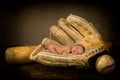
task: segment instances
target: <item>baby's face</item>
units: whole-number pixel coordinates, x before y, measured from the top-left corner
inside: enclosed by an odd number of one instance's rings
[[[71,50],[72,54],[83,54],[85,50],[83,46],[81,45],[75,45],[77,46],[73,46]]]

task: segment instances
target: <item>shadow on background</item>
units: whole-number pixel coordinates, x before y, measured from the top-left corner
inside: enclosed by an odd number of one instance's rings
[[[35,45],[39,44],[44,37],[49,36],[49,27],[54,24],[57,25],[57,23],[58,19],[62,17],[65,18],[70,14],[74,14],[80,16],[84,18],[93,24],[98,30],[102,35],[104,40],[107,41],[111,41],[113,44],[113,48],[110,55],[112,55],[116,62],[116,67],[115,74],[111,77],[108,79],[117,77],[116,74],[118,74],[120,70],[119,67],[120,67],[119,62],[120,62],[119,58],[120,54],[118,53],[120,45],[120,38],[119,34],[120,34],[119,28],[120,22],[120,17],[119,15],[117,2],[106,2],[102,1],[94,2],[85,1],[87,2],[81,1],[76,1],[78,0],[71,1],[67,0],[63,1],[59,1],[57,2],[53,0],[49,1],[33,1],[25,2],[21,1],[17,2],[11,1],[1,1],[0,4],[0,10],[1,8],[0,15],[0,20],[1,18],[0,27],[0,54],[0,64],[1,62],[0,69],[1,70],[0,73],[1,77],[8,78],[14,79],[15,77],[21,79],[16,73],[16,70],[18,69],[11,69],[10,65],[9,65],[5,62],[4,55],[6,48],[13,46],[24,45]],[[94,79],[94,76],[90,77]],[[95,75],[94,71],[93,74],[94,75]],[[86,74],[87,76],[90,74]],[[85,76],[85,74],[82,75]]]

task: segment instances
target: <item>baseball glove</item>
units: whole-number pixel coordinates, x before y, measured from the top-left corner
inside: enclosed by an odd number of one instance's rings
[[[50,32],[54,38],[55,37],[57,39],[56,41],[51,38],[52,37],[46,38],[44,38],[41,43],[41,44],[36,47],[30,55],[30,59],[34,61],[38,62],[45,65],[54,66],[78,66],[82,68],[85,67],[90,67],[90,65],[88,61],[90,58],[106,50],[107,49],[106,46],[105,42],[102,40],[102,36],[101,35],[90,22],[86,21],[85,19],[75,15],[70,14],[66,19],[63,18],[59,19],[58,24],[59,25],[54,25],[50,27]],[[57,44],[61,44],[65,46],[69,46],[78,45],[78,44],[82,46],[83,48],[83,53],[81,54],[72,54],[68,52],[65,53],[67,54],[57,54],[47,51],[50,44],[55,44],[53,43]]]

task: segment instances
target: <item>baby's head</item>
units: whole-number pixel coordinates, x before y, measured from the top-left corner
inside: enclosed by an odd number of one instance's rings
[[[83,45],[79,44],[72,46],[71,51],[72,54],[80,54],[80,55],[84,53],[85,51],[85,49]]]

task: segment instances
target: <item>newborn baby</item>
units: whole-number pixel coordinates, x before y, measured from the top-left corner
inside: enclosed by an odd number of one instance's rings
[[[82,45],[78,44],[73,46],[66,46],[59,44],[54,44],[56,43],[53,44],[49,44],[48,47],[47,51],[51,53],[62,54],[68,54],[66,53],[71,54],[76,54],[74,55],[79,54],[80,54],[80,55],[84,53],[85,49]]]

